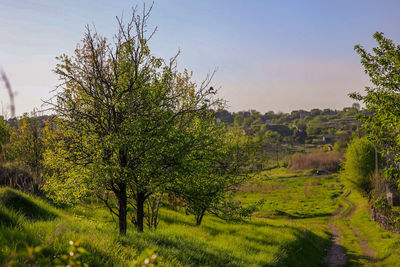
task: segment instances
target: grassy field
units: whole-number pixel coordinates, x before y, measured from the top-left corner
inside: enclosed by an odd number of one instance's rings
[[[154,248],[158,256],[157,260],[160,266],[324,266],[324,258],[330,243],[327,222],[329,218],[337,208],[336,197],[341,193],[341,186],[336,176],[312,176],[308,171],[288,172],[284,169],[276,169],[256,175],[252,182],[240,189],[239,196],[245,203],[265,199],[265,203],[252,219],[243,223],[228,223],[211,216],[206,216],[201,227],[196,227],[193,218],[182,213],[165,208],[161,210],[161,221],[157,231],[147,231],[138,234],[130,224],[127,237],[119,237],[115,222],[107,210],[97,204],[81,205],[74,208],[62,209],[55,208],[44,200],[29,196],[7,188],[0,188],[0,260],[3,264],[11,259],[16,252],[26,250],[26,246],[43,246],[41,256],[43,261],[50,262],[54,256],[67,253],[69,248],[68,240],[81,240],[81,245],[90,253],[81,258],[91,266],[128,266],[139,253],[147,248]]]

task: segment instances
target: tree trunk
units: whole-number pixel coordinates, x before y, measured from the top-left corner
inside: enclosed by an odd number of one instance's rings
[[[378,151],[376,145],[374,145],[375,155],[375,173],[377,176],[378,172]]]
[[[200,226],[201,223],[206,210],[204,209],[203,209],[200,214],[197,214],[196,219],[196,226]]]
[[[124,183],[120,183],[119,186],[120,191],[119,192],[117,196],[118,200],[119,213],[119,230],[121,235],[126,235],[127,227],[127,201],[126,184]]]
[[[140,193],[137,194],[136,205],[137,203],[137,228],[139,232],[143,232],[144,218],[144,207],[145,197],[145,193],[140,192]]]

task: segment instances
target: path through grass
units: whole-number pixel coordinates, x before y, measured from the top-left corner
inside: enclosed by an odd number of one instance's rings
[[[349,182],[343,179],[345,185],[343,194],[338,199],[341,207],[340,215],[333,221],[334,227],[338,229],[340,244],[344,247],[347,258],[347,266],[398,266],[400,259],[400,235],[392,233],[381,228],[376,222],[372,221],[368,211],[368,200],[360,194]]]

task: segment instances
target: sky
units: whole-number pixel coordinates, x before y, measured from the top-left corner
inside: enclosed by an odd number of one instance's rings
[[[269,110],[287,112],[298,109],[326,108],[341,109],[354,103],[346,94],[356,91],[361,92],[369,83],[360,63],[360,57],[354,52],[354,45],[360,44],[369,50],[376,45],[371,35],[377,31],[384,32],[385,36],[398,43],[400,39],[399,15],[400,1],[338,0],[201,0],[155,0],[149,27],[157,26],[158,30],[150,45],[153,54],[168,59],[180,51],[178,62],[180,70],[186,68],[193,71],[195,81],[201,82],[210,71],[217,70],[212,84],[219,89],[220,96],[227,100],[228,110],[233,111],[255,109],[263,113]],[[42,109],[42,100],[48,99],[59,82],[57,77],[52,71],[57,63],[55,57],[64,53],[71,55],[83,36],[86,25],[94,27],[105,37],[111,38],[117,30],[116,16],[130,17],[132,6],[150,5],[152,1],[98,0],[0,0],[0,66],[7,74],[16,93],[16,108],[18,116],[35,108]],[[0,109],[6,109],[9,104],[6,89],[0,84]]]

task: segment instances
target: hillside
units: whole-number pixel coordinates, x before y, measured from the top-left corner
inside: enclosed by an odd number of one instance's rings
[[[72,208],[57,209],[43,200],[6,188],[1,188],[0,195],[2,224],[1,229],[1,259],[3,263],[11,259],[14,253],[26,250],[26,246],[41,246],[45,249],[37,256],[49,261],[53,256],[68,253],[68,240],[81,240],[81,246],[91,254],[83,256],[82,260],[92,266],[126,266],[133,261],[134,256],[146,248],[155,248],[160,266],[294,266],[298,264],[305,266],[319,266],[323,261],[325,250],[330,243],[326,222],[336,208],[334,197],[340,192],[334,176],[309,177],[304,173],[286,174],[282,169],[277,173],[265,173],[255,178],[254,182],[241,188],[240,198],[247,200],[264,198],[267,202],[254,218],[246,222],[238,224],[224,222],[212,216],[207,216],[200,227],[196,227],[193,218],[181,212],[164,207],[161,212],[161,221],[157,231],[147,231],[143,234],[137,233],[131,224],[128,230],[127,237],[118,237],[118,229],[109,212],[94,202]],[[302,213],[294,212],[301,209]]]

